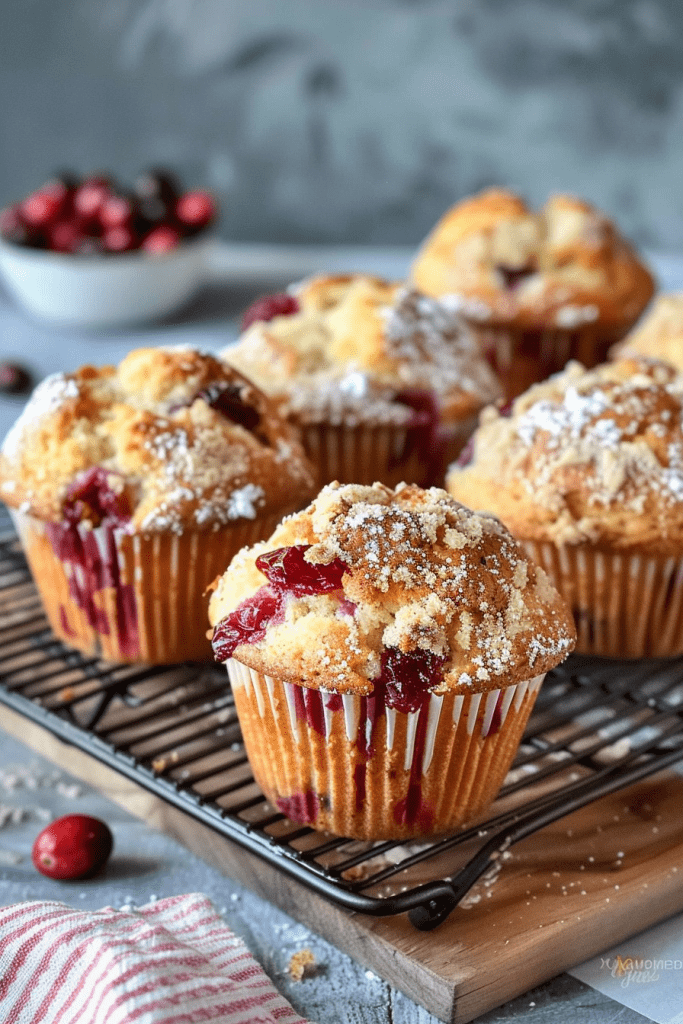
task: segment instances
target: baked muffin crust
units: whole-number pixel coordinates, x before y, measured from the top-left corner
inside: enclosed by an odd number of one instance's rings
[[[481,414],[480,425],[472,439],[471,461],[465,466],[452,465],[447,478],[447,489],[456,499],[497,514],[518,539],[574,544],[586,542],[615,550],[679,556],[683,542],[683,378],[665,363],[633,357],[587,371],[578,363],[570,363],[565,371],[532,388],[515,400],[509,412],[488,408]]]
[[[500,395],[500,385],[465,325],[439,302],[397,283],[364,274],[313,277],[290,287],[299,304],[299,312],[252,324],[235,345],[225,348],[220,355],[280,401],[284,411],[300,423],[405,423],[413,412],[400,402],[401,391],[418,388],[438,395],[444,420],[464,419]]]
[[[631,356],[643,356],[662,360],[674,366],[679,373],[683,373],[683,293],[668,293],[656,297],[646,315],[628,335],[610,351],[611,358],[627,358]]]
[[[324,488],[307,509],[284,520],[269,540],[241,551],[218,581],[208,611],[214,627],[247,600],[268,595],[267,581],[255,562],[259,556],[277,549],[303,545],[307,562],[326,566],[338,558],[344,565],[341,588],[332,593],[298,597],[288,592],[281,613],[272,619],[261,638],[234,648],[237,660],[262,674],[340,693],[370,694],[380,671],[383,652],[392,647],[405,654],[417,652],[443,659],[443,671],[432,693],[477,692],[534,678],[560,662],[573,647],[575,632],[569,612],[542,569],[533,565],[500,522],[491,515],[473,513],[439,489],[400,485],[394,491],[378,483],[371,487],[333,483]]]
[[[449,297],[449,301],[469,319],[491,326],[507,325],[525,329],[576,328],[597,322],[611,328],[632,324],[654,294],[654,281],[649,271],[606,216],[585,201],[565,195],[553,195],[537,213],[529,209],[520,197],[504,189],[490,189],[455,205],[442,217],[420,247],[410,275],[416,287],[431,296]]]
[[[239,518],[251,519],[283,507],[290,510],[312,494],[312,470],[291,427],[278,415],[273,403],[246,379],[212,355],[187,346],[135,349],[117,366],[85,366],[72,373],[57,373],[42,381],[6,438],[0,456],[0,499],[43,520],[60,520],[72,483],[94,466],[104,469],[109,487],[122,493],[130,510],[129,532],[147,533],[216,529]]]

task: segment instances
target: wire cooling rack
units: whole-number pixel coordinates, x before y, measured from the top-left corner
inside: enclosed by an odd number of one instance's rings
[[[407,914],[416,928],[429,929],[442,922],[481,877],[495,870],[509,846],[588,803],[664,769],[683,757],[683,660],[614,663],[574,656],[545,680],[516,760],[488,817],[451,836],[434,841],[366,843],[331,836],[291,822],[267,801],[252,778],[225,669],[187,664],[161,667],[115,666],[67,649],[52,634],[10,520],[0,513],[0,702],[89,754],[340,906],[370,915]]]

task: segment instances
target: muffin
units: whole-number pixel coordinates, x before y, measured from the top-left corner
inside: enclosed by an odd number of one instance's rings
[[[662,360],[675,367],[679,373],[683,373],[683,293],[670,293],[657,296],[642,321],[619,343],[610,352],[610,357],[615,359],[642,356]]]
[[[188,347],[139,349],[128,354],[117,368],[85,366],[74,372],[51,375],[39,385],[5,440],[0,455],[0,497],[10,508],[51,625],[58,638],[88,655],[100,655],[113,661],[157,663],[212,659],[206,621],[208,601],[205,589],[239,548],[269,535],[282,517],[305,504],[313,493],[313,474],[292,428],[277,413],[271,401],[237,372],[210,355]]]
[[[284,520],[269,539],[239,553],[216,585],[209,609],[216,658],[227,663],[246,748],[256,779],[269,800],[292,820],[343,836],[372,840],[399,839],[445,833],[478,816],[493,801],[512,761],[544,675],[571,651],[575,635],[570,613],[541,568],[536,569],[497,518],[471,512],[440,489],[401,484],[397,487],[332,484],[326,486],[307,509]]]
[[[426,485],[443,484],[445,470],[475,428],[478,411],[503,392],[470,331],[440,303],[394,282],[358,274],[333,277],[314,277],[291,287],[290,294],[259,301],[245,316],[248,325],[237,344],[222,351],[222,357],[242,371],[277,400],[284,415],[300,429],[304,447],[318,470],[319,485],[334,481],[370,484],[378,479],[390,486],[405,481]]]
[[[456,499],[498,515],[531,556],[543,566],[576,615],[579,652],[620,658],[675,655],[683,651],[683,378],[665,363],[634,359],[617,361],[588,371],[577,363],[516,399],[508,412],[489,408],[483,413],[469,453],[448,471],[447,489]]]
[[[508,191],[493,188],[457,204],[444,215],[420,247],[410,272],[416,287],[453,305],[476,331],[511,398],[563,368],[569,359],[577,359],[590,368],[605,360],[608,348],[629,331],[655,292],[653,277],[633,249],[621,238],[611,220],[587,203],[565,195],[552,196],[538,214],[530,210],[521,198]]]

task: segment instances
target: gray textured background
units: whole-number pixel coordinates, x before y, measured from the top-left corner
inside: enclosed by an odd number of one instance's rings
[[[573,191],[603,206],[641,246],[683,252],[683,3],[677,0],[366,0],[0,0],[0,204],[19,197],[62,166],[84,171],[107,168],[128,179],[142,167],[159,162],[179,169],[188,184],[209,184],[224,200],[223,234],[233,239],[288,242],[416,243],[455,199],[492,183],[508,184],[536,203],[555,190]]]

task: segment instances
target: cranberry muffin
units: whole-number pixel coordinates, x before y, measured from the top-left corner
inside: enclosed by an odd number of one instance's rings
[[[239,553],[217,583],[209,607],[216,658],[227,663],[247,752],[256,778],[269,800],[291,819],[344,836],[375,840],[444,834],[480,814],[495,797],[514,756],[545,672],[566,658],[576,639],[570,613],[542,570],[536,567],[494,516],[473,513],[439,489],[331,484],[303,511],[285,519],[269,539]]]
[[[289,295],[260,302],[246,315],[247,327],[236,345],[224,349],[221,355],[277,400],[283,413],[301,432],[303,443],[317,470],[319,485],[334,481],[370,484],[378,480],[392,486],[403,480],[426,485],[443,482],[445,470],[473,431],[479,409],[502,394],[500,385],[465,324],[437,301],[399,284],[363,274],[314,277],[291,287]]]
[[[6,438],[0,454],[0,498],[10,507],[53,630],[67,644],[114,661],[158,663],[211,659],[211,648],[206,635],[207,586],[240,547],[270,534],[281,517],[306,503],[312,493],[313,474],[293,429],[278,415],[273,403],[247,380],[212,356],[189,347],[136,349],[117,366],[84,366],[72,373],[58,373],[41,382]]]
[[[621,360],[588,370],[573,362],[562,373],[529,389],[506,410],[486,409],[469,451],[448,473],[447,488],[455,498],[498,515],[529,553],[545,569],[574,612],[578,633],[577,651],[614,657],[671,656],[683,651],[683,378],[666,364],[642,359]]]
[[[590,368],[605,360],[608,348],[627,333],[647,305],[656,288],[650,271],[605,215],[586,202],[566,195],[553,195],[538,213],[530,209],[520,197],[504,189],[489,189],[449,209],[422,244],[413,263],[411,277],[415,285],[428,295],[441,298],[456,308],[476,332],[505,384],[508,398],[516,396],[532,384],[562,369],[569,359],[577,359]]]

